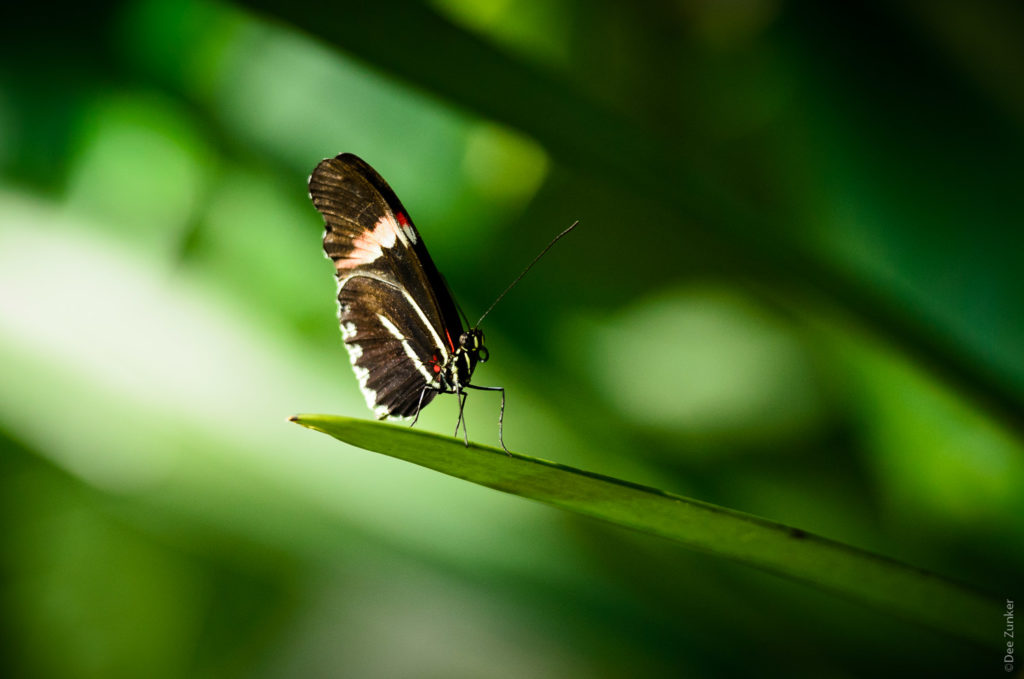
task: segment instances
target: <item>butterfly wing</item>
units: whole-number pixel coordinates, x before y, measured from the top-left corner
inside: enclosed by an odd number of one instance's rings
[[[343,338],[366,402],[377,418],[413,416],[435,396],[440,386],[440,374],[456,349],[452,341],[462,330],[457,308],[404,207],[378,173],[354,154],[344,154],[320,162],[309,179],[310,200],[325,219],[324,251],[335,265],[338,288],[339,316]]]

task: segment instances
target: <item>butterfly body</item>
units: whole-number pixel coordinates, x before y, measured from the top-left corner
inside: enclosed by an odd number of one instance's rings
[[[419,411],[441,392],[460,395],[460,424],[466,389],[502,390],[502,414],[505,391],[496,387],[478,387],[470,383],[475,367],[489,358],[480,328],[465,329],[457,306],[406,210],[381,176],[356,155],[343,154],[320,162],[309,179],[310,199],[325,219],[324,251],[334,264],[338,286],[339,323],[352,366],[367,404],[378,419],[418,417]]]

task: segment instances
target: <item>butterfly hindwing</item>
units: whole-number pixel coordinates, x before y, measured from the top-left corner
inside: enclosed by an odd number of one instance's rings
[[[412,416],[435,396],[440,385],[440,374],[455,349],[450,335],[462,332],[456,306],[403,206],[385,181],[366,163],[350,153],[321,161],[309,179],[310,198],[325,220],[324,250],[335,266],[338,283],[339,319],[343,336],[355,372],[369,407],[378,418]]]
[[[380,284],[376,279],[354,276],[339,290],[340,320],[344,340],[361,387],[369,405],[378,417],[408,417],[416,414],[417,408],[428,404],[437,391],[422,389],[429,384],[437,389],[439,369],[445,358],[435,347],[435,342],[418,317],[406,314],[408,303],[400,289]]]

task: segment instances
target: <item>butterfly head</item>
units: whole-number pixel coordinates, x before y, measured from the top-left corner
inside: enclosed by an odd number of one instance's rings
[[[453,358],[442,377],[442,386],[449,388],[459,389],[461,385],[467,385],[477,364],[486,361],[489,355],[484,343],[484,336],[482,331],[476,327],[460,334]]]
[[[489,353],[484,344],[484,334],[482,330],[478,328],[474,328],[462,333],[459,338],[459,349],[468,354],[474,357],[474,361],[485,362],[489,359]]]

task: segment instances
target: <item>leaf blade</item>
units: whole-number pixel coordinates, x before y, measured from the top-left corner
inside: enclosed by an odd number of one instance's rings
[[[673,540],[690,548],[735,561],[818,587],[977,644],[990,642],[989,634],[979,621],[998,618],[1000,607],[995,599],[920,569],[773,521],[649,487],[544,460],[473,444],[468,449],[457,439],[385,423],[331,415],[297,415],[290,420],[354,446],[400,459],[490,488],[525,497],[594,518]]]

